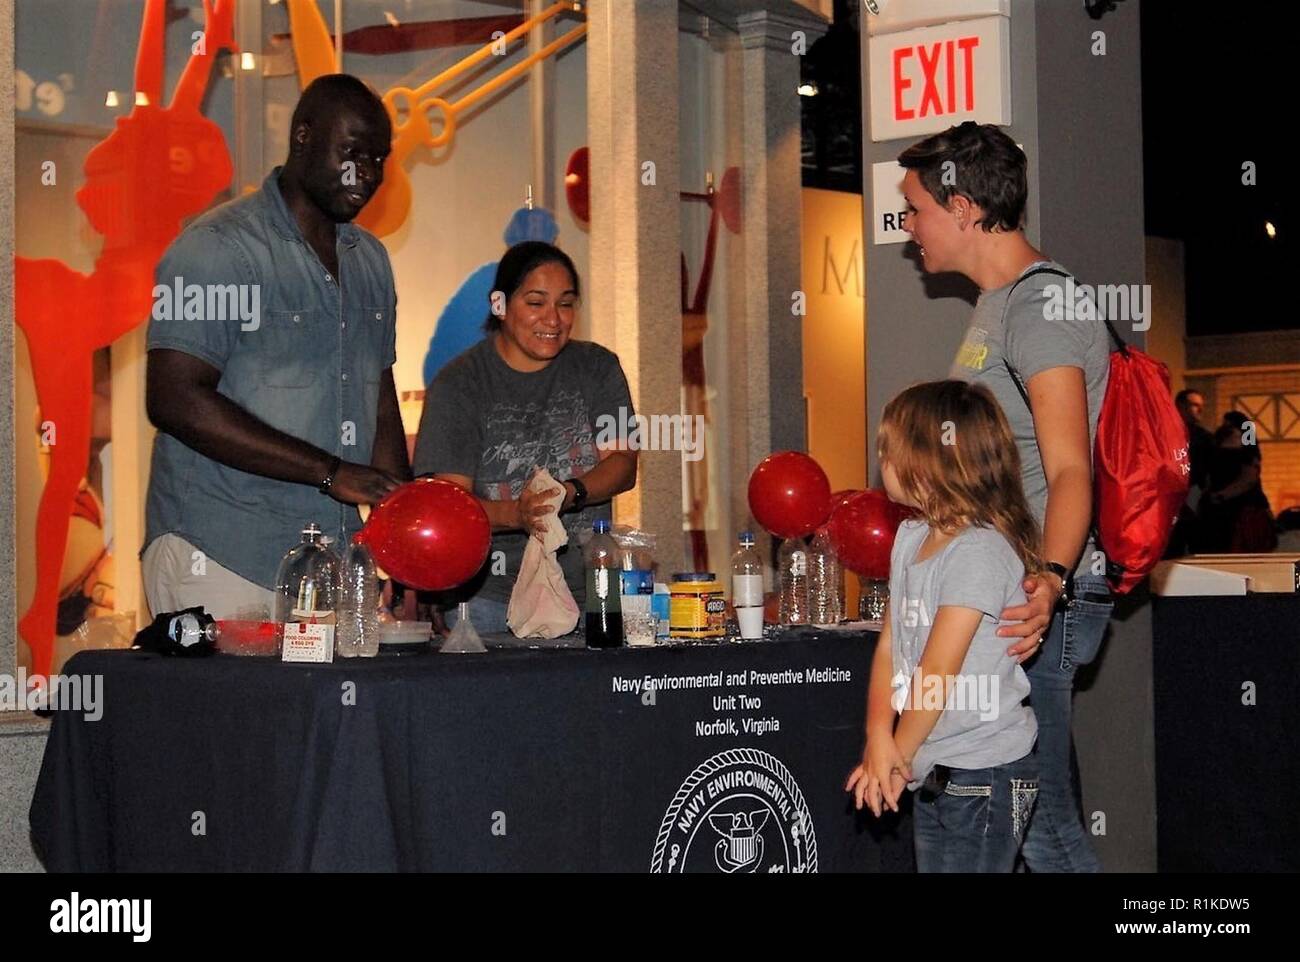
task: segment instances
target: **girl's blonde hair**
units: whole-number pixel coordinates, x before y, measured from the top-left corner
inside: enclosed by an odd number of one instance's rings
[[[949,533],[971,525],[994,528],[1006,538],[1031,574],[1041,570],[1039,531],[1023,491],[1019,456],[1008,422],[992,394],[984,386],[957,380],[945,380],[917,384],[903,391],[886,405],[877,437],[879,460],[890,463],[902,487],[918,504],[921,515],[928,525]]]

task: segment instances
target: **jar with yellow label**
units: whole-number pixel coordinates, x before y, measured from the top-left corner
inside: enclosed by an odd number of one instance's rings
[[[725,601],[723,587],[711,571],[673,574],[670,590],[670,634],[671,638],[716,641],[725,636]]]

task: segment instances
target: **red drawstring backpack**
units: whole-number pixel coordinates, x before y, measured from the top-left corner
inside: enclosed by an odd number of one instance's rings
[[[1116,594],[1125,594],[1143,580],[1163,556],[1180,508],[1185,501],[1191,476],[1187,429],[1173,402],[1167,366],[1137,348],[1125,344],[1109,320],[1102,318],[1117,348],[1110,355],[1109,378],[1097,425],[1093,461],[1094,493],[1094,534],[1106,560],[1106,576]],[[1068,278],[1068,273],[1042,266],[1027,273],[1016,282],[1008,296],[1008,305],[1017,285],[1037,274],[1049,273]],[[1007,360],[1007,368],[1028,408],[1030,399],[1020,377]]]

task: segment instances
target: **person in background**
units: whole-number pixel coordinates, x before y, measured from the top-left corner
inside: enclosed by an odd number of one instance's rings
[[[156,614],[203,604],[214,618],[270,616],[277,565],[310,520],[342,545],[362,527],[357,505],[378,503],[410,475],[394,380],[396,296],[389,257],[378,239],[351,223],[379,187],[391,141],[390,120],[379,98],[357,78],[334,73],[317,79],[304,91],[291,120],[289,158],[269,174],[258,191],[222,205],[190,225],[167,250],[155,273],[159,287],[200,287],[212,304],[214,290],[237,292],[241,310],[203,318],[156,308],[148,329],[146,408],[157,428],[147,499],[143,575],[149,606]]]
[[[1213,435],[1200,424],[1200,417],[1204,409],[1204,396],[1194,389],[1184,389],[1175,396],[1175,404],[1187,427],[1189,440],[1189,456],[1191,467],[1191,485],[1205,489],[1215,446]]]
[[[1189,459],[1191,472],[1187,499],[1180,512],[1165,552],[1165,558],[1181,557],[1194,550],[1200,540],[1197,509],[1207,487],[1211,463],[1214,457],[1215,443],[1212,434],[1199,423],[1204,406],[1203,394],[1193,389],[1184,389],[1175,396],[1175,404],[1187,428]]]
[[[1092,539],[1092,456],[1096,427],[1109,376],[1110,338],[1095,309],[1051,312],[1049,294],[1062,291],[1066,278],[1053,274],[1028,274],[1039,266],[1064,270],[1028,242],[1023,229],[1028,191],[1026,154],[997,126],[966,122],[918,142],[900,154],[906,203],[905,228],[918,246],[925,273],[956,272],[971,280],[981,292],[950,376],[988,386],[1004,412],[1017,447],[1025,495],[1042,533],[1042,570],[1025,578],[1026,602],[1003,610],[1001,636],[1016,638],[1007,653],[1027,659],[1033,709],[1038,721],[1039,797],[1023,847],[1024,859],[1032,871],[1095,872],[1100,870],[1083,818],[1072,760],[1072,694],[1076,670],[1097,657],[1114,603]]]
[[[567,585],[581,610],[585,599],[585,575],[579,537],[587,535],[596,519],[611,519],[611,498],[635,486],[638,454],[616,442],[602,441],[605,425],[631,425],[634,414],[626,378],[616,355],[600,345],[571,338],[581,292],[576,269],[567,254],[548,243],[527,240],[508,249],[497,266],[486,324],[488,336],[444,366],[427,390],[413,458],[414,473],[450,480],[474,494],[486,510],[493,529],[492,549],[481,573],[458,593],[457,600],[469,600],[471,620],[480,632],[505,633],[507,608],[529,535],[537,530],[553,491],[524,491],[536,468],[545,468],[565,491],[559,514],[570,540],[557,554]]]
[[[878,817],[885,807],[896,812],[903,785],[919,791],[912,811],[917,867],[920,872],[1012,872],[1038,794],[1037,760],[1031,752],[1039,728],[1026,702],[1031,688],[1025,672],[996,633],[1003,609],[1024,605],[1023,577],[1039,571],[1039,531],[1021,486],[1019,458],[1009,425],[993,395],[982,385],[953,380],[915,385],[886,405],[877,438],[882,477],[889,498],[917,509],[921,519],[902,522],[891,554],[889,603],[870,673],[863,759],[845,783],[860,810],[865,802]],[[973,693],[986,692],[981,704]]]
[[[1244,553],[1271,552],[1277,547],[1277,534],[1271,507],[1261,484],[1262,460],[1253,425],[1243,413],[1234,410],[1226,413],[1214,436],[1215,447],[1208,478],[1208,489],[1201,501],[1198,551],[1205,553]]]

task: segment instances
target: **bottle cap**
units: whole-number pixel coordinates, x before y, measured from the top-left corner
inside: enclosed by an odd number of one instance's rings
[[[717,580],[715,572],[685,572],[683,573],[674,573],[672,576],[672,582],[712,582]]]
[[[740,531],[738,539],[740,544],[750,546],[755,545],[755,537],[753,532],[749,530]]]
[[[593,532],[600,534],[607,534],[610,529],[610,524],[608,520],[602,519],[598,519],[593,522]]]

